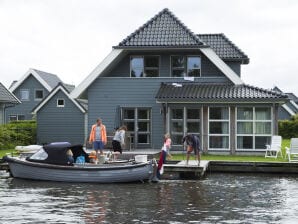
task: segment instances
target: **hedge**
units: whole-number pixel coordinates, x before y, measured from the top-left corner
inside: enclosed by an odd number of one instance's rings
[[[294,115],[296,116],[291,116],[293,117],[289,120],[285,120],[279,121],[278,125],[279,127],[279,135],[280,135],[284,138],[288,139],[293,138],[298,138],[298,115]]]
[[[25,145],[36,144],[36,121],[31,120],[29,121],[13,121],[7,124],[0,125],[0,149],[12,149],[16,147],[14,146],[21,145]]]

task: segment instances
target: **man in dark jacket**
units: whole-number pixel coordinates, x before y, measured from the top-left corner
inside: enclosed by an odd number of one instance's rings
[[[186,163],[188,165],[190,154],[193,150],[196,156],[198,161],[198,165],[200,165],[200,152],[201,150],[200,141],[199,137],[193,134],[189,134],[185,136],[184,135],[182,142],[186,144],[187,148],[187,152]]]

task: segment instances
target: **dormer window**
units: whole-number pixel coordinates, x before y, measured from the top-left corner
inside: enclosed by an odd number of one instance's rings
[[[57,107],[64,107],[65,105],[65,100],[63,99],[57,99]]]
[[[186,77],[184,76],[191,77],[200,77],[201,73],[201,60],[200,56],[172,56],[171,59],[171,63],[172,77]]]
[[[35,90],[35,100],[42,100],[44,96],[43,94],[43,90]]]
[[[130,68],[130,73],[131,77],[158,77],[159,75],[159,56],[133,56],[131,57]]]

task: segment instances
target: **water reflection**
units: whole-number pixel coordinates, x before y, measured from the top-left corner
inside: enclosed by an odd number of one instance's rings
[[[30,181],[8,178],[0,178],[0,204],[3,209],[0,210],[0,223],[194,223],[198,222],[209,223],[295,223],[298,216],[296,212],[298,208],[298,191],[297,187],[298,178],[294,176],[284,177],[269,175],[210,174],[206,179],[198,181],[163,181],[158,184],[71,184],[61,183]]]

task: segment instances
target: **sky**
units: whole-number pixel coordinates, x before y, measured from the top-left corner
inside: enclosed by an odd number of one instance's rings
[[[250,64],[242,66],[242,78],[245,83],[268,89],[277,86],[285,92],[294,92],[298,97],[298,0],[278,0],[252,0],[248,1],[226,0],[117,0],[0,0],[0,82],[8,87],[13,80],[18,80],[31,68],[57,74],[64,82],[77,85],[107,56],[114,46],[164,8],[168,8],[189,28],[195,33],[223,33],[243,51],[250,57]]]

